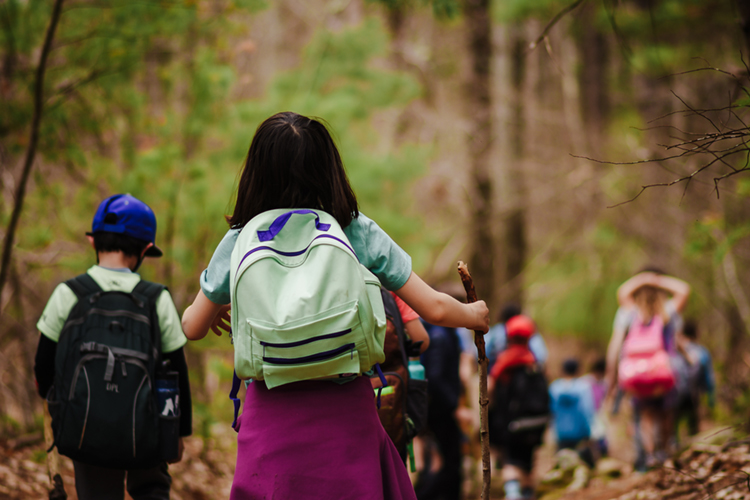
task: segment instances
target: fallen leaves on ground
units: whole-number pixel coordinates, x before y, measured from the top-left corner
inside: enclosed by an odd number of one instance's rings
[[[169,466],[169,471],[173,479],[171,499],[176,500],[201,500],[229,498],[236,457],[236,433],[227,425],[218,425],[212,428],[211,437],[204,439],[198,436],[192,436],[185,439],[185,451],[181,462]],[[46,500],[52,487],[48,475],[45,451],[42,443],[19,448],[8,442],[0,441],[0,500]],[[63,456],[61,462],[61,472],[69,500],[76,500],[73,469],[71,461]]]

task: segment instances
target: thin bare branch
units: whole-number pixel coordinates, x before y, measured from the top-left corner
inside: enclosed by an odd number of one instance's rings
[[[529,44],[529,50],[532,51],[547,37],[550,31],[565,15],[574,10],[587,0],[577,0],[571,4],[567,6],[563,9],[555,16],[550,21],[545,27],[540,35],[534,41]]]
[[[0,266],[0,298],[9,273],[12,253],[16,229],[22,212],[27,182],[34,163],[39,137],[40,128],[44,104],[44,80],[48,57],[51,50],[53,38],[61,15],[63,0],[56,0],[53,6],[49,24],[45,36],[36,73],[34,93],[34,107],[30,134],[22,173],[16,191],[13,211],[4,236],[2,259]]]
[[[596,163],[610,165],[635,165],[651,163],[670,160],[682,157],[684,154],[675,155],[662,158],[649,159],[632,161],[628,162],[620,162],[600,160],[580,155],[576,155],[571,153],[570,156],[576,158],[580,159],[584,159]]]
[[[708,117],[702,112],[698,112],[691,106],[682,98],[673,91],[671,91],[672,95],[673,95],[686,107],[691,111],[695,113],[702,118],[706,120],[715,128],[718,133],[721,129]]]

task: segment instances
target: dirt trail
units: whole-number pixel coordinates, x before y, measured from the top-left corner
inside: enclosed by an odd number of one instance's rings
[[[707,432],[704,439],[696,442],[663,466],[646,474],[633,473],[626,464],[622,477],[608,480],[595,476],[585,489],[569,492],[563,489],[544,496],[542,500],[655,500],[659,499],[678,500],[735,500],[750,499],[750,439],[735,440],[730,432]],[[172,498],[176,500],[196,500],[228,498],[234,467],[234,433],[228,427],[226,432],[216,425],[213,437],[205,443],[202,439],[194,436],[187,439],[184,460],[169,467],[174,480]],[[10,449],[7,443],[0,443],[0,499],[46,499],[49,486],[44,455],[41,443],[19,449]],[[69,460],[62,459],[63,477],[70,500],[76,500],[72,467]],[[549,469],[552,457],[552,445],[547,445],[538,452],[538,470],[542,474]],[[492,499],[502,499],[502,486],[498,472],[493,475]],[[469,485],[467,499],[478,498],[478,483],[474,480],[474,488]]]
[[[731,432],[718,433],[710,430],[711,422],[704,422],[704,439],[696,443],[662,468],[644,475],[632,472],[633,453],[631,419],[629,405],[625,404],[621,415],[607,421],[608,437],[612,456],[623,464],[622,477],[613,479],[593,478],[585,489],[572,492],[559,490],[545,496],[546,500],[654,500],[663,498],[670,500],[729,500],[750,499],[750,443],[734,441]],[[184,461],[169,467],[174,480],[172,498],[176,500],[195,500],[229,498],[236,454],[236,436],[227,423],[223,422],[212,426],[210,439],[204,440],[197,436],[187,437]],[[16,448],[0,439],[0,499],[47,499],[49,485],[43,444],[39,442]],[[598,353],[566,339],[550,339],[549,344],[551,356],[549,365],[552,379],[556,376],[555,369],[567,356],[578,355],[583,358],[585,367]],[[552,467],[554,460],[554,446],[549,435],[545,445],[538,451],[536,459],[536,474],[538,479]],[[476,468],[466,476],[466,500],[478,498],[481,479]],[[62,458],[64,483],[70,499],[76,500],[72,466],[68,459]],[[502,484],[498,470],[493,472],[492,499],[502,499]]]
[[[185,439],[185,453],[182,461],[168,467],[173,479],[172,500],[208,500],[229,498],[236,457],[234,443],[235,435],[228,425],[226,433],[217,425],[204,450],[204,441],[195,435]],[[40,500],[47,499],[50,486],[44,452],[42,443],[18,449],[9,448],[8,443],[0,443],[0,500]],[[63,480],[69,500],[77,500],[72,464],[69,459],[62,457],[61,464]],[[126,495],[126,499],[130,500],[130,496]]]

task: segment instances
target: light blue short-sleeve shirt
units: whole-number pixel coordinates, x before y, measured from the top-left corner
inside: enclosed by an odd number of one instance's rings
[[[360,262],[376,276],[387,290],[395,291],[404,286],[411,274],[412,264],[410,256],[402,249],[372,220],[361,213],[343,230],[349,240]],[[240,229],[229,229],[214,252],[207,269],[201,274],[200,285],[205,296],[216,304],[230,304],[230,265],[231,255]]]

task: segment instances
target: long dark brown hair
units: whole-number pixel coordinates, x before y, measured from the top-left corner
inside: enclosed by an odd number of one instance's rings
[[[256,215],[268,210],[280,208],[303,208],[320,209],[332,215],[342,227],[347,227],[358,214],[358,205],[344,168],[340,155],[328,130],[320,121],[291,112],[282,112],[269,117],[259,126],[253,138],[239,183],[235,209],[228,221],[232,228],[241,228]]]

